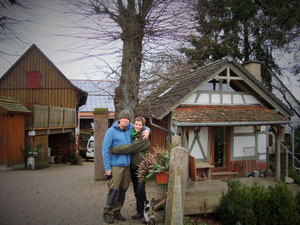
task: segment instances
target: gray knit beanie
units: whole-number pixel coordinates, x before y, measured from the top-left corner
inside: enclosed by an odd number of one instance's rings
[[[131,113],[127,110],[123,110],[119,112],[121,113],[118,114],[118,119],[127,118],[125,119],[131,120]]]

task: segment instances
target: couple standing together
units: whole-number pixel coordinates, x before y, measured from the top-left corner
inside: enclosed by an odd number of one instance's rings
[[[103,140],[102,151],[105,174],[107,178],[108,189],[108,195],[106,204],[104,208],[103,219],[105,223],[114,223],[114,220],[125,221],[126,219],[122,216],[120,212],[125,200],[125,195],[131,179],[132,180],[134,192],[136,200],[136,207],[137,213],[131,217],[135,220],[143,219],[144,202],[146,201],[145,182],[140,182],[137,177],[137,173],[138,165],[145,155],[150,149],[150,140],[148,139],[150,131],[149,127],[145,127],[145,119],[142,117],[136,117],[133,124],[130,124],[131,115],[129,111],[124,110],[119,113],[118,118],[107,131]]]

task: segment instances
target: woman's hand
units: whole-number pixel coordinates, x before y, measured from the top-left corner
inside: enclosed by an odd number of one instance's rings
[[[150,132],[149,130],[144,130],[142,133],[142,138],[143,140],[147,140],[149,136]]]

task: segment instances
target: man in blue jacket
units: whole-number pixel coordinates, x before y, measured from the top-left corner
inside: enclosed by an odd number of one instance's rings
[[[132,142],[131,137],[131,131],[134,125],[130,124],[131,115],[129,111],[124,110],[119,113],[119,120],[114,122],[112,126],[108,129],[103,140],[102,151],[105,174],[107,178],[108,188],[109,188],[107,202],[104,208],[103,219],[106,223],[114,223],[114,219],[121,221],[127,220],[122,216],[120,212],[125,200],[125,194],[128,188],[130,180],[130,154],[126,155],[115,155],[109,153],[110,148],[116,146],[125,144],[129,144]],[[143,138],[147,139],[150,133],[149,129],[144,131]]]

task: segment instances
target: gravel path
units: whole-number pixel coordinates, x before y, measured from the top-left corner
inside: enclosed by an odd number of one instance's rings
[[[106,202],[107,194],[107,187],[105,181],[99,181],[95,182],[93,179],[94,173],[94,162],[85,162],[79,166],[75,165],[55,164],[46,169],[36,170],[0,171],[0,225],[7,225],[84,225],[105,224],[102,219],[103,207]],[[114,224],[142,224],[141,221],[135,221],[131,220],[131,216],[136,213],[135,206],[135,200],[131,184],[126,195],[125,205],[122,210],[122,215],[128,219],[124,222],[117,222]],[[147,183],[146,190],[148,199],[154,198],[158,199],[162,197],[164,190],[153,181]],[[163,224],[163,212],[159,210],[156,214],[159,224]]]

